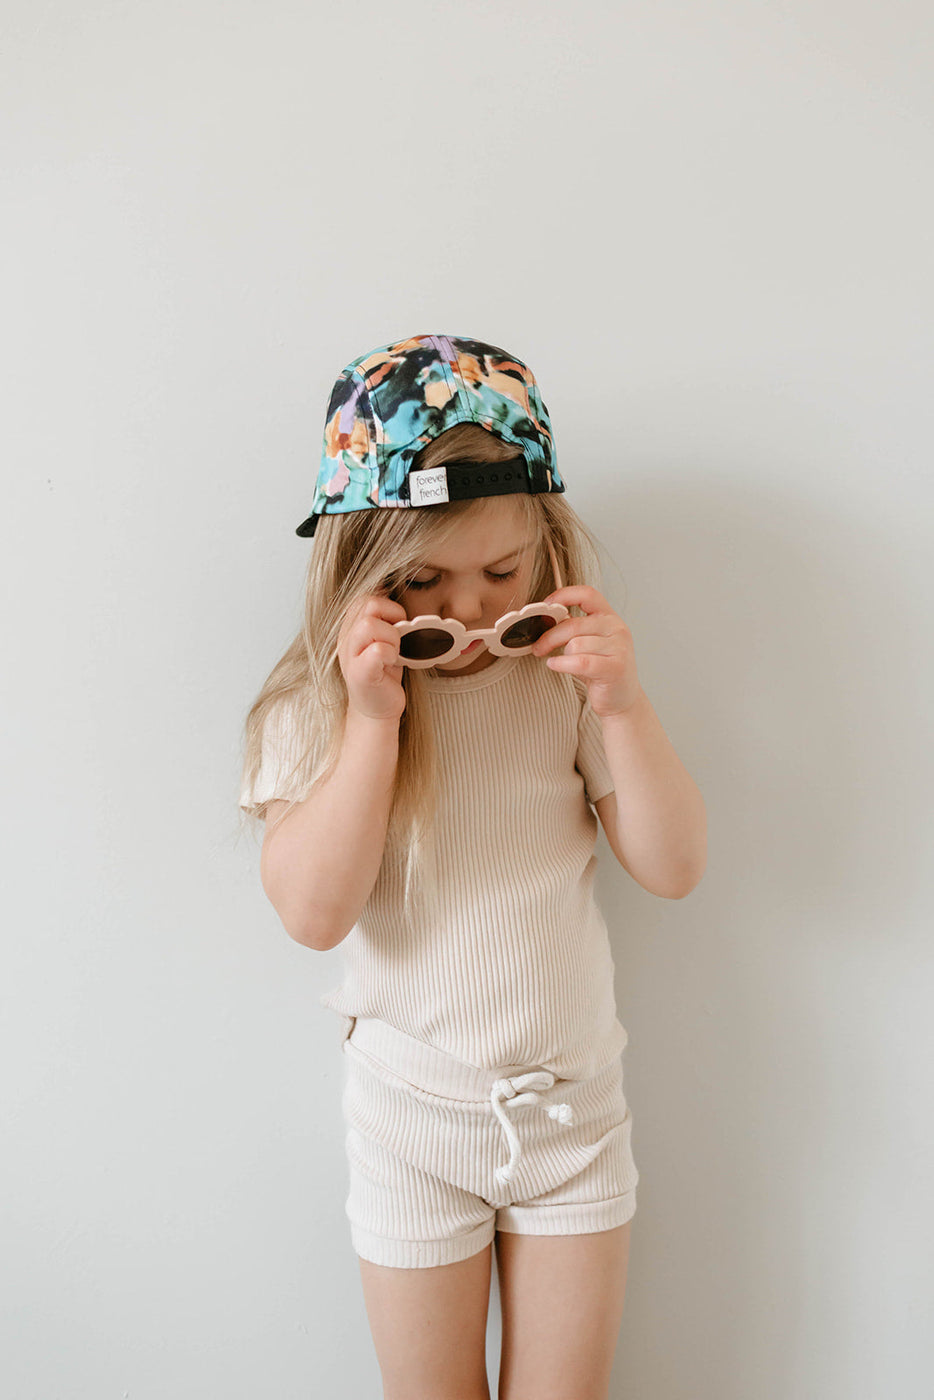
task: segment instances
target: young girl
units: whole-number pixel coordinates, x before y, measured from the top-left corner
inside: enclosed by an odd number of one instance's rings
[[[489,1400],[484,1351],[494,1244],[503,1313],[499,1399],[605,1400],[622,1312],[637,1180],[621,1062],[628,1035],[617,1017],[608,931],[593,896],[597,818],[617,859],[645,890],[680,899],[700,880],[706,861],[705,807],[639,684],[629,629],[598,590],[597,543],[564,499],[547,410],[529,367],[498,347],[463,337],[420,335],[377,349],[346,366],[331,393],[312,513],[295,533],[313,537],[302,631],[275,667],[249,714],[241,807],[267,820],[260,865],[263,887],[291,937],[313,950],[345,949],[344,979],[321,1000],[341,1018],[349,1192],[345,1207],[387,1400]]]

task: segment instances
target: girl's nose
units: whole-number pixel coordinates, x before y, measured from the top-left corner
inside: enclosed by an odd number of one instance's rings
[[[482,602],[482,589],[466,587],[458,591],[449,593],[441,605],[439,615],[444,619],[452,618],[461,622],[468,628],[482,625],[484,613]]]

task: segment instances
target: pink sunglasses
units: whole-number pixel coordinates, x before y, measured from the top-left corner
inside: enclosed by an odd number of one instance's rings
[[[538,639],[558,622],[569,616],[569,609],[560,604],[530,603],[519,610],[506,613],[489,629],[469,630],[457,619],[443,619],[436,615],[421,615],[394,624],[400,635],[400,663],[415,668],[427,668],[456,657],[475,639],[483,639],[491,652],[497,655],[522,655],[528,653]],[[546,540],[552,563],[556,589],[562,588],[555,552],[550,539]]]

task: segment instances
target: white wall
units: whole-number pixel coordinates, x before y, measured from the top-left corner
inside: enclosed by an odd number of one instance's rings
[[[615,865],[603,838],[598,888],[611,928],[640,1186],[613,1400],[912,1400],[928,1393],[931,1365],[931,595],[933,18],[922,0],[598,4],[510,3],[43,3],[7,0],[2,12],[5,623],[2,1253],[5,1394],[17,1400],[376,1398],[380,1384],[345,1215],[339,1029],[317,999],[340,978],[341,950],[315,955],[289,941],[260,888],[257,845],[238,834],[241,723],[260,683],[297,628],[307,543],[293,534],[310,505],[327,394],[340,367],[367,348],[425,329],[480,336],[526,357],[544,388],[569,497],[613,557],[605,591],[633,629],[642,683],[709,806],[707,877],[683,903],[649,897]],[[494,1284],[489,1351],[495,1387],[499,1303]]]

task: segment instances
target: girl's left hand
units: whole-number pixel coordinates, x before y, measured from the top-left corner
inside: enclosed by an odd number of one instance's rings
[[[551,593],[544,601],[579,607],[586,613],[584,617],[570,616],[549,629],[535,644],[531,654],[545,656],[556,648],[565,647],[564,655],[548,656],[547,663],[551,669],[577,674],[587,683],[592,710],[601,718],[628,710],[643,694],[636,668],[633,640],[630,629],[595,588],[588,586],[567,586]]]

